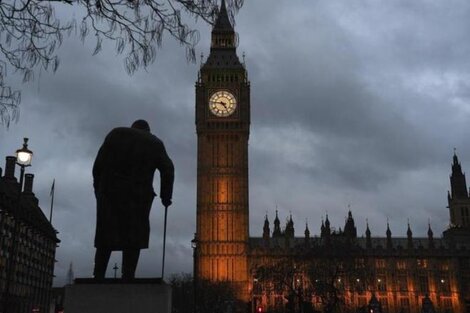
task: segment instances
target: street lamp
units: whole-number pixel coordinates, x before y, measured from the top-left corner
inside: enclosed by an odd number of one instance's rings
[[[197,235],[195,232],[194,237],[191,241],[191,246],[193,250],[193,292],[194,300],[193,298],[194,304],[194,312],[198,312],[197,303],[197,277],[197,273],[196,275],[198,265],[197,264],[197,250],[198,242]]]
[[[20,172],[18,195],[18,211],[20,208],[20,200],[23,187],[24,173],[26,167],[31,166],[33,153],[32,151],[28,149],[28,138],[24,138],[23,148],[17,150],[16,153],[16,164],[20,166],[21,171]]]
[[[12,223],[12,232],[11,239],[12,241],[9,250],[9,255],[5,287],[3,297],[3,313],[9,313],[10,286],[13,274],[15,270],[15,261],[17,241],[17,234],[19,230],[20,223],[18,220],[20,216],[19,212],[21,211],[21,193],[22,195],[24,176],[25,168],[31,165],[33,153],[32,151],[28,149],[28,138],[24,138],[23,147],[16,151],[16,164],[19,165],[21,170],[20,173],[17,198],[16,209],[11,212],[13,218]]]
[[[194,239],[191,240],[191,247],[194,249],[198,248],[197,247],[197,243],[196,234],[194,235]]]
[[[262,313],[262,309],[261,305],[262,304],[258,305],[258,299],[256,296],[258,293],[259,289],[257,288],[261,287],[258,285],[259,281],[259,279],[258,278],[254,276],[253,279],[253,284],[251,290],[251,296],[252,308],[251,312],[253,313],[257,313],[261,312]],[[253,275],[256,275],[256,273],[253,273]]]
[[[23,148],[17,150],[16,152],[16,156],[17,160],[16,163],[21,166],[24,171],[24,167],[27,167],[31,165],[33,153],[32,151],[28,149],[28,138],[24,138]],[[22,178],[21,176],[20,179]]]

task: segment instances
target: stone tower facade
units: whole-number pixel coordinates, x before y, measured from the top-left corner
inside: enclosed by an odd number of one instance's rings
[[[245,68],[236,54],[237,37],[227,13],[225,2],[222,2],[219,14],[213,28],[210,54],[200,70],[196,84],[196,110],[197,150],[197,225],[196,233],[197,247],[195,253],[195,278],[213,281],[231,281],[243,300],[248,298],[248,278],[247,257],[249,234],[248,171],[248,145],[250,125],[250,87]]]

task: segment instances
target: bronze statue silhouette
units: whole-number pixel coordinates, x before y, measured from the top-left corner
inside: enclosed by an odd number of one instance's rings
[[[149,223],[149,214],[154,197],[153,182],[155,170],[159,169],[161,182],[160,196],[162,203],[165,207],[171,205],[174,177],[174,166],[165,149],[163,142],[151,133],[148,123],[143,120],[136,120],[131,127],[121,127],[113,129],[106,137],[96,157],[93,168],[94,189],[97,202],[97,220],[95,238],[95,246],[96,250],[94,272],[95,279],[104,279],[107,266],[112,251],[122,251],[122,278],[129,281],[135,277],[135,272],[141,249],[148,249],[150,228]]]

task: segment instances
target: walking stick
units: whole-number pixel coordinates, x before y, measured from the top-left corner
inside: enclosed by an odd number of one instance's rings
[[[164,277],[165,257],[166,239],[166,235],[167,221],[167,212],[168,206],[165,206],[164,224],[164,228],[163,245],[163,251],[162,268],[162,281]]]

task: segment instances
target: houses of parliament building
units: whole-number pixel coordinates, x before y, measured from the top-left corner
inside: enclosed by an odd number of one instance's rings
[[[409,225],[406,238],[393,237],[389,225],[380,237],[373,236],[368,226],[364,235],[358,235],[352,212],[348,212],[348,217],[342,230],[334,232],[327,217],[322,223],[320,236],[311,236],[307,226],[302,237],[296,237],[292,217],[282,229],[277,212],[272,226],[266,216],[262,237],[249,237],[249,224],[248,144],[250,131],[250,85],[246,68],[237,55],[237,37],[223,1],[213,28],[210,53],[201,68],[196,82],[195,120],[197,136],[197,221],[195,238],[194,265],[196,280],[229,281],[240,299],[264,311],[280,310],[288,301],[285,287],[273,287],[277,282],[262,282],[256,273],[259,268],[287,262],[297,269],[291,278],[296,290],[303,290],[303,301],[307,302],[316,310],[324,310],[325,301],[314,292],[308,293],[309,288],[320,280],[305,272],[300,264],[314,263],[324,260],[331,264],[351,262],[358,268],[368,269],[369,277],[363,280],[343,272],[334,277],[335,290],[339,290],[344,306],[353,310],[366,306],[374,298],[380,305],[383,312],[417,313],[422,311],[431,312],[462,313],[470,311],[470,199],[464,174],[457,156],[453,156],[448,205],[450,216],[450,227],[440,236],[435,237],[430,224],[426,236],[415,237]]]

